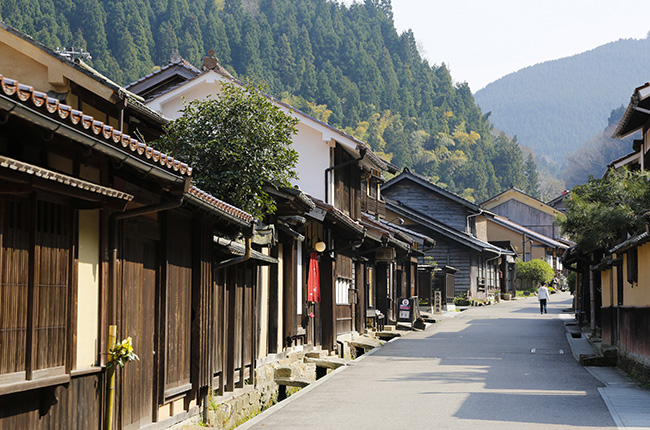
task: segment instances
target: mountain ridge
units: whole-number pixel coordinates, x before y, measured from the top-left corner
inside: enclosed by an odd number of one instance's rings
[[[569,154],[607,127],[610,114],[615,109],[627,103],[634,88],[650,80],[650,73],[643,70],[650,70],[650,38],[640,39],[621,39],[575,55],[532,65],[504,76],[476,92],[475,99],[483,112],[491,112],[490,119],[494,126],[510,135],[516,135],[521,143],[535,150],[538,157],[543,157],[552,162],[560,159],[559,168],[563,167]]]

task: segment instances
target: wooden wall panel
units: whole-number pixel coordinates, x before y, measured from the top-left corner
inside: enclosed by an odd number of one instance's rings
[[[163,346],[165,353],[165,391],[173,389],[190,383],[191,312],[192,282],[192,242],[191,219],[169,213],[167,220],[167,250],[166,291],[165,330],[166,340]]]
[[[623,351],[639,355],[650,360],[650,338],[648,335],[648,329],[650,326],[650,307],[619,307],[620,317],[620,322],[619,333],[620,343],[619,348]]]
[[[469,291],[471,284],[471,278],[472,250],[447,239],[442,236],[429,233],[436,241],[436,245],[433,249],[425,251],[427,256],[432,256],[438,264],[450,266],[459,270],[455,275],[455,287],[456,295],[461,295]]]
[[[407,206],[423,213],[430,217],[455,229],[464,232],[466,228],[466,218],[469,213],[468,208],[461,204],[453,201],[443,195],[428,189],[420,185],[407,180],[403,180],[381,191],[385,197],[395,198]]]
[[[234,298],[233,317],[234,330],[232,342],[228,342],[228,346],[234,347],[234,370],[242,370],[243,354],[243,340],[244,324],[243,320],[244,316],[244,304],[245,272],[238,266],[234,266],[236,270],[236,283],[234,286]],[[239,383],[241,374],[240,372],[236,372],[233,382],[235,384]]]
[[[248,366],[254,361],[253,354],[253,340],[255,331],[254,296],[253,279],[252,272],[257,269],[253,266],[248,266],[245,270],[243,290],[243,309],[242,332],[242,340],[243,344],[242,353],[242,366]]]
[[[102,430],[103,391],[105,384],[104,376],[101,372],[72,379],[69,384],[22,392],[1,397],[0,406],[0,430],[28,429],[32,430],[75,429]]]
[[[282,333],[282,345],[287,346],[287,339],[296,334],[296,325],[295,321],[296,311],[296,275],[295,264],[297,255],[294,241],[290,244],[284,244],[282,249],[283,255],[283,287],[282,320],[283,324]]]
[[[340,334],[349,333],[352,329],[352,318],[351,305],[336,305],[336,325],[337,335]]]
[[[215,271],[214,275],[213,290],[213,307],[214,311],[213,320],[213,327],[211,344],[212,348],[212,375],[214,379],[212,384],[214,389],[219,393],[223,391],[225,382],[224,378],[225,362],[225,341],[226,337],[225,333],[226,312],[227,306],[225,282],[225,269],[220,269]]]
[[[137,428],[152,421],[154,405],[154,384],[153,379],[155,370],[154,363],[154,337],[156,320],[155,303],[157,285],[158,257],[158,248],[156,242],[128,234],[124,240],[122,268],[122,317],[118,335],[120,339],[128,336],[132,337],[134,349],[140,360],[133,362],[121,369],[119,375],[121,394],[121,424],[124,429]]]
[[[212,238],[213,224],[209,219],[196,216],[193,223],[193,243],[192,262],[193,266],[192,285],[191,356],[192,363],[191,370],[191,378],[194,388],[204,391],[211,385],[213,372],[213,345],[215,313],[212,280],[212,252],[213,242]]]

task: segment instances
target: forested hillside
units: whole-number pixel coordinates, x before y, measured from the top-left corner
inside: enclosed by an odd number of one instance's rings
[[[587,182],[589,175],[598,178],[602,176],[605,171],[608,164],[617,159],[629,153],[633,152],[633,140],[641,138],[640,131],[620,140],[611,138],[625,111],[625,107],[621,107],[612,111],[609,118],[607,127],[600,133],[593,137],[567,156],[567,165],[562,173],[562,178],[565,182],[567,188],[571,188],[576,185]]]
[[[476,100],[484,112],[492,112],[490,118],[495,127],[511,135],[517,135],[522,143],[534,149],[538,155],[558,164],[558,171],[564,166],[567,155],[601,132],[608,126],[608,119],[612,110],[627,103],[635,88],[650,80],[650,38],[640,40],[619,40],[575,56],[531,66],[497,80],[475,94]]]
[[[3,0],[0,4],[0,18],[48,46],[83,48],[92,54],[92,66],[119,83],[127,84],[166,64],[174,49],[197,67],[209,49],[213,49],[222,65],[237,77],[267,84],[271,94],[320,119],[340,128],[371,145],[372,149],[399,167],[406,166],[467,198],[482,201],[512,185],[538,196],[537,172],[533,158],[525,159],[516,141],[504,136],[493,138],[491,124],[478,108],[468,86],[463,84],[454,85],[446,65],[430,64],[420,57],[413,32],[398,34],[394,26],[390,0],[369,0],[346,7],[330,0]]]

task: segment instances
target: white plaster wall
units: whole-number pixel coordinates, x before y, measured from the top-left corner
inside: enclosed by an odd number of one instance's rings
[[[99,294],[100,249],[99,242],[99,210],[79,210],[78,283],[78,289],[77,296],[78,300],[76,368],[81,369],[94,366],[97,362],[98,352]]]
[[[323,141],[323,134],[302,122],[296,126],[298,132],[293,138],[294,149],[298,152],[299,157],[296,169],[299,178],[295,183],[302,191],[312,196],[321,200],[325,200],[325,170],[330,166],[329,143]]]
[[[194,80],[175,90],[161,96],[146,104],[148,107],[162,114],[169,119],[176,119],[180,117],[185,101],[200,100],[206,99],[208,95],[218,94],[221,88],[221,81],[216,73],[210,73]]]

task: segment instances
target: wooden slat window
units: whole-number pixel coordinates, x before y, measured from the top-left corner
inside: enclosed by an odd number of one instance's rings
[[[61,205],[49,202],[39,201],[37,212],[36,241],[35,247],[34,318],[35,334],[34,369],[44,369],[53,367],[64,366],[64,359],[66,351],[66,334],[70,239],[70,230],[69,211]]]
[[[626,256],[627,268],[627,282],[634,285],[638,280],[638,253],[637,248],[633,248],[628,251]]]
[[[0,199],[0,383],[18,382],[64,373],[67,351],[70,347],[68,340],[69,313],[68,308],[68,294],[70,286],[70,260],[72,244],[71,208],[64,204],[24,197],[10,196]]]
[[[26,371],[26,345],[27,323],[28,288],[29,231],[28,220],[29,199],[11,197],[0,200],[0,330],[0,374],[6,374]]]

